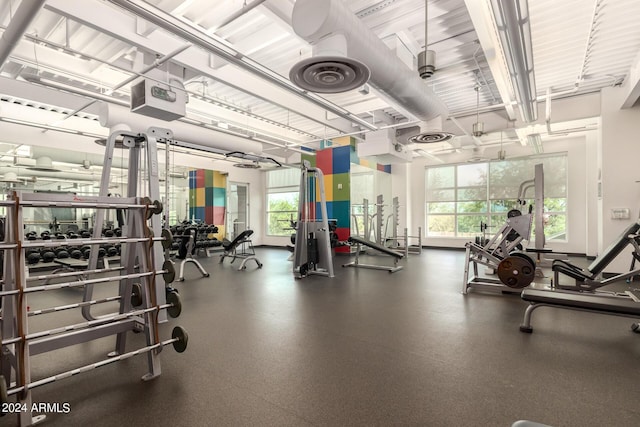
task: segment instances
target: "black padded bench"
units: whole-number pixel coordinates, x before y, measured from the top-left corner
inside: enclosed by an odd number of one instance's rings
[[[224,253],[221,255],[219,263],[222,263],[226,257],[232,257],[231,263],[233,263],[237,257],[243,259],[238,269],[238,270],[242,270],[246,269],[246,262],[253,259],[257,264],[258,268],[262,268],[263,265],[257,258],[250,238],[253,233],[252,229],[247,229],[242,232],[232,241],[226,240],[228,239],[223,240],[222,245],[224,249]]]
[[[358,247],[355,254],[355,260],[350,263],[341,265],[344,267],[357,267],[382,270],[385,270],[391,273],[401,270],[403,267],[397,265],[398,260],[404,258],[404,254],[398,252],[376,243],[356,236],[351,236],[347,239],[349,243],[355,243]],[[372,248],[386,255],[393,257],[394,262],[394,266],[388,266],[365,264],[359,263],[359,246],[361,245]]]
[[[543,306],[594,312],[605,314],[640,318],[640,302],[636,301],[632,295],[626,296],[612,294],[577,292],[546,289],[538,289],[528,288],[523,290],[521,295],[522,299],[530,303],[525,312],[523,322],[520,327],[520,331],[530,333],[532,332],[531,321],[532,314],[535,309]]]
[[[586,269],[583,269],[563,260],[555,260],[552,265],[552,269],[554,273],[554,286],[561,288],[578,288],[592,290],[604,285],[604,283],[598,282],[597,278],[604,270],[629,244],[633,243],[633,238],[629,237],[637,234],[640,230],[640,219],[632,224],[619,235],[617,239],[612,242]],[[559,285],[559,272],[575,280],[575,286],[569,287]],[[620,279],[627,278],[621,276]],[[608,283],[613,281],[609,279]]]

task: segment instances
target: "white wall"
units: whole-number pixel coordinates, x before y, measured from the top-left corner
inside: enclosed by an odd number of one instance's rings
[[[599,247],[606,247],[628,226],[640,216],[640,185],[636,182],[640,180],[640,169],[637,164],[640,157],[640,107],[621,110],[620,106],[625,99],[626,91],[622,88],[605,88],[602,92],[602,190],[601,212],[602,216],[602,240]],[[630,261],[628,250],[608,267],[607,272],[622,272],[628,270]],[[629,220],[617,220],[611,219],[611,208],[629,208],[631,212]]]

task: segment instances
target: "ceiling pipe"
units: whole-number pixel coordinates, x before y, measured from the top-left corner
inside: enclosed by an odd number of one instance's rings
[[[235,12],[224,20],[221,24],[210,30],[208,30],[212,33],[219,30],[237,19],[250,11],[261,4],[267,0],[256,0],[249,4],[246,4],[239,10]]]
[[[247,57],[229,45],[189,23],[179,19],[142,0],[107,0],[173,34],[184,39],[257,76],[262,79],[283,89],[336,115],[368,129],[375,130],[377,128],[343,108],[320,97],[298,88],[287,79]]]
[[[47,0],[22,0],[19,6],[6,29],[0,39],[0,69],[26,32],[26,30]]]
[[[392,99],[419,119],[426,121],[441,116],[444,120],[448,114],[447,107],[420,78],[416,73],[411,70],[340,0],[297,0],[294,6],[292,20],[293,28],[296,34],[312,44],[316,44],[328,36],[342,35],[346,40],[348,58],[366,64],[372,74],[368,83]]]
[[[112,104],[104,103],[100,103],[99,108],[99,121],[101,126],[111,129],[121,125],[125,126],[131,131],[145,131],[150,127],[168,128],[172,130],[175,140],[189,142],[207,147],[230,151],[242,151],[247,153],[260,154],[262,151],[262,143],[220,132],[214,130],[209,128],[204,128],[180,122],[167,123],[167,122],[149,117],[145,117],[142,121],[139,114],[131,113],[128,109]],[[140,124],[144,121],[144,125]]]

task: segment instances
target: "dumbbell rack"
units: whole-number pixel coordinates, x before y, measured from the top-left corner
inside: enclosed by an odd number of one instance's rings
[[[186,331],[179,327],[173,329],[171,339],[160,341],[158,325],[166,320],[166,315],[177,317],[182,310],[178,293],[172,290],[165,293],[165,284],[171,283],[175,277],[174,265],[169,261],[163,261],[163,247],[168,249],[173,241],[167,229],[155,238],[152,228],[159,231],[162,203],[135,196],[116,198],[106,196],[107,187],[103,178],[104,191],[98,197],[83,197],[72,195],[12,192],[6,201],[0,203],[6,207],[5,241],[0,244],[0,250],[4,250],[4,279],[0,297],[2,301],[2,315],[0,319],[0,402],[5,403],[15,394],[16,403],[28,410],[17,413],[17,426],[29,426],[41,422],[46,416],[31,414],[32,389],[140,354],[147,354],[147,372],[141,379],[149,380],[161,374],[159,354],[165,345],[171,344],[180,353],[186,349],[188,338]],[[127,211],[126,234],[119,238],[103,238],[98,234],[102,224],[97,224],[92,237],[50,241],[23,241],[23,209],[33,207],[64,207],[97,209],[97,219],[102,220],[107,209],[122,209]],[[114,351],[104,360],[34,381],[31,372],[31,357],[37,355],[113,335],[117,337]],[[93,248],[87,270],[29,277],[25,254],[26,250],[37,247],[72,246],[89,245]],[[79,287],[85,288],[84,300],[79,303],[30,311],[29,297],[32,293]],[[29,317],[79,308],[87,321],[50,330],[29,332]],[[97,249],[101,244],[121,243],[122,247],[121,267],[97,269]],[[120,304],[116,313],[88,319],[85,311],[94,305],[114,301]],[[91,298],[90,290],[95,285],[118,282],[118,295],[97,300]],[[154,148],[148,159],[155,155],[155,138],[128,135],[137,141],[131,146],[130,165],[139,154],[137,150],[144,143],[147,149]],[[144,333],[146,346],[133,351],[125,352],[126,333],[132,331]],[[110,166],[116,136],[124,136],[120,133],[111,135],[107,147],[105,169]],[[136,185],[137,167],[129,171],[130,194],[137,191]],[[150,174],[150,184],[157,191],[157,159],[154,164],[156,175]],[[63,283],[48,284],[51,279],[62,279]],[[149,219],[152,227],[146,226]],[[153,242],[162,242],[161,247]]]

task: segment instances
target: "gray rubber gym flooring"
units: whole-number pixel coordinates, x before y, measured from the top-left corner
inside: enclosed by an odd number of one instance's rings
[[[509,426],[518,419],[528,419],[556,426],[640,426],[639,387],[640,336],[629,331],[633,319],[549,308],[538,309],[533,316],[534,333],[530,335],[518,331],[526,304],[516,296],[472,292],[465,297],[460,292],[465,254],[461,251],[427,250],[402,262],[404,270],[392,274],[382,271],[340,268],[347,257],[336,257],[336,278],[311,277],[294,281],[285,250],[258,248],[258,254],[265,267],[259,270],[251,263],[246,271],[237,271],[230,263],[218,264],[218,258],[200,259],[212,277],[201,279],[195,267],[187,265],[186,282],[176,284],[184,305],[182,315],[161,326],[161,336],[167,339],[174,325],[182,325],[191,335],[186,353],[178,354],[169,346],[162,353],[162,375],[149,383],[139,380],[146,371],[146,357],[139,356],[35,389],[34,402],[69,403],[70,413],[50,413],[43,426],[374,426]],[[115,340],[108,338],[33,357],[34,379],[101,360]],[[32,298],[34,307],[79,301],[79,290],[66,290]],[[37,320],[45,327],[56,322],[78,323],[83,320],[77,312]],[[143,344],[142,334],[129,334],[128,350]],[[385,257],[364,258],[368,262],[390,263]],[[0,425],[14,425],[14,418],[3,417]]]

